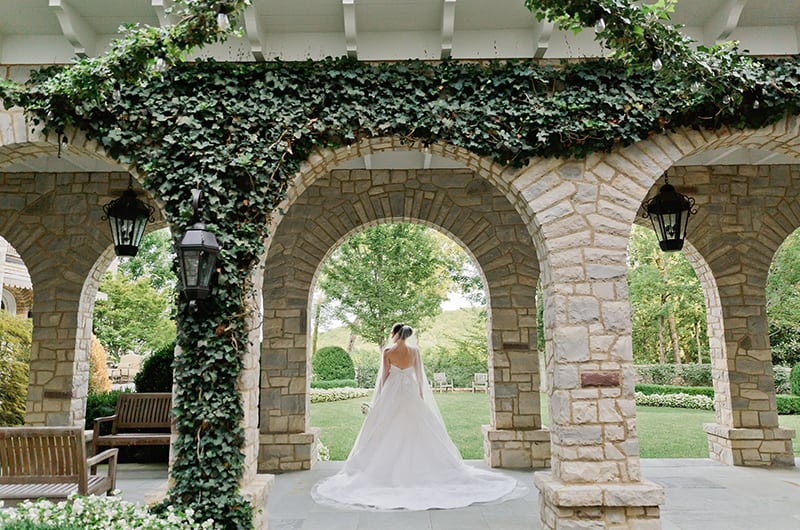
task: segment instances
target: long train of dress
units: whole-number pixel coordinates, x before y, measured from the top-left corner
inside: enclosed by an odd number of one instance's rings
[[[428,406],[421,396],[421,386],[416,379],[414,366],[402,370],[392,365],[387,379],[370,410],[344,468],[337,474],[318,482],[312,489],[311,496],[319,503],[353,509],[391,510],[395,509],[416,510],[460,508],[476,503],[496,502],[525,495],[527,488],[512,478],[496,472],[479,469],[464,463],[437,413]]]

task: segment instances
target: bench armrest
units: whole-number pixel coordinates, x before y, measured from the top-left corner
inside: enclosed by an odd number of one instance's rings
[[[94,456],[87,458],[87,462],[88,466],[94,467],[99,463],[105,460],[109,460],[109,466],[117,467],[116,466],[118,455],[118,449],[114,448],[112,449],[108,449]]]
[[[115,413],[114,415],[102,417],[95,418],[94,423],[96,427],[98,424],[115,420],[117,416]]]
[[[111,449],[108,449],[94,456],[87,458],[87,467],[89,471],[89,474],[95,474],[97,464],[105,460],[108,460],[108,469],[107,476],[109,479],[109,486],[106,492],[110,496],[116,488],[116,471],[118,455],[119,450],[115,448]]]

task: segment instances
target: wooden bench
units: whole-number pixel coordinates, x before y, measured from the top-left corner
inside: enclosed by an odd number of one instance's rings
[[[62,500],[74,493],[85,496],[105,493],[112,495],[115,489],[117,456],[118,449],[109,449],[100,454],[87,459],[84,430],[80,427],[0,427],[0,499],[9,507],[21,501],[39,499]],[[89,474],[89,468],[108,459],[108,469],[105,475]]]
[[[171,410],[171,393],[136,393],[120,392],[114,415],[95,419],[93,433],[92,445],[93,453],[97,453],[99,447],[140,446],[169,446],[170,442]],[[101,426],[106,423],[111,423],[110,433],[102,434]]]

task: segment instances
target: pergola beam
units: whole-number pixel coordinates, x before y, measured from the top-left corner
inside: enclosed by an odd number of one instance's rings
[[[260,14],[254,3],[245,9],[243,17],[246,35],[251,47],[251,51],[256,61],[261,62],[266,61],[265,48],[264,44],[265,40],[260,21]]]
[[[178,22],[177,17],[166,12],[168,8],[172,7],[174,0],[151,0],[151,4],[157,15],[161,27],[164,27],[176,24]]]
[[[441,36],[441,59],[447,59],[451,57],[454,31],[456,0],[443,0],[443,10]]]
[[[358,55],[357,48],[357,32],[356,25],[355,0],[342,0],[344,23],[346,43],[346,49],[348,57],[357,59]]]
[[[546,20],[536,21],[533,30],[533,37],[535,50],[534,55],[535,58],[543,58],[547,51],[554,27],[553,23]]]
[[[704,41],[707,46],[711,46],[722,40],[726,39],[737,26],[743,9],[748,0],[728,0],[704,22],[703,27]]]
[[[67,0],[49,0],[49,7],[54,10],[64,35],[72,46],[76,55],[80,57],[87,57],[94,54],[95,50],[97,37],[95,32],[84,18],[74,10]]]

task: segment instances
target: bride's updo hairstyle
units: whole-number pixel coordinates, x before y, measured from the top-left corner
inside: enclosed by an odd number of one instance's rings
[[[410,337],[413,333],[413,329],[409,326],[405,325],[401,323],[397,323],[393,325],[391,332],[392,335],[398,335],[399,339],[404,340]]]
[[[400,339],[404,340],[410,337],[413,333],[413,329],[409,326],[404,325],[401,329],[399,333]]]

